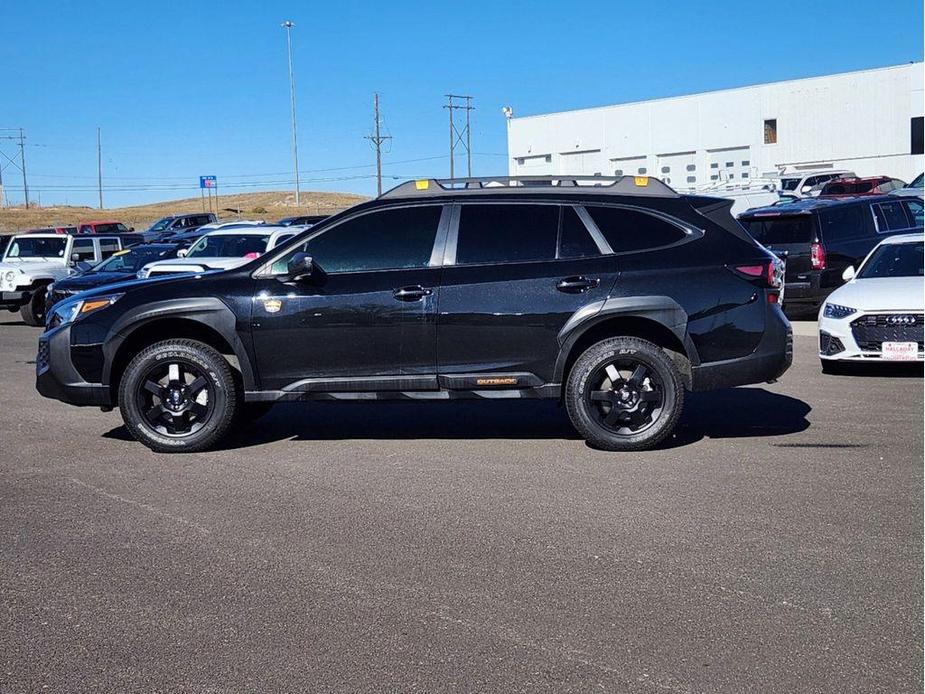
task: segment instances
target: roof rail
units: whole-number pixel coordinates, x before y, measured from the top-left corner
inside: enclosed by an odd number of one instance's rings
[[[592,193],[627,196],[681,197],[676,191],[658,179],[646,176],[583,176],[563,175],[559,176],[510,176],[440,179],[420,179],[405,182],[383,193],[380,197],[384,199],[452,195],[463,195],[476,192],[521,193],[536,193],[548,188],[552,192],[572,192],[577,188],[593,189]]]

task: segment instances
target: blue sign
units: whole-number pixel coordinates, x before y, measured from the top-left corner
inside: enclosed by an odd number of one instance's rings
[[[212,175],[208,175],[206,176],[200,176],[199,180],[201,189],[210,188],[216,188],[217,186],[216,176]]]

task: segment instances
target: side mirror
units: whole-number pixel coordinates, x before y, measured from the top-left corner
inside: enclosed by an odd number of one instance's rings
[[[186,257],[188,253],[189,249],[187,248],[182,248],[177,251],[177,257],[182,258]]]
[[[75,252],[71,254],[70,259],[72,265],[77,263],[80,259],[81,257],[79,253]]]
[[[318,279],[322,273],[320,269],[309,255],[300,251],[294,255],[287,264],[287,278],[291,281],[305,281],[311,279]]]
[[[842,279],[845,281],[850,281],[855,277],[856,273],[854,266],[849,266],[842,272]]]

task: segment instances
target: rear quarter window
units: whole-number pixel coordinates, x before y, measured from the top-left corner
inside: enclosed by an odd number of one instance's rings
[[[870,209],[864,204],[839,207],[823,211],[820,215],[820,224],[822,235],[822,241],[826,243],[848,239],[858,238],[871,235]]]
[[[670,222],[645,212],[627,208],[586,206],[587,211],[615,253],[638,251],[656,248],[675,244],[686,238],[684,230]]]

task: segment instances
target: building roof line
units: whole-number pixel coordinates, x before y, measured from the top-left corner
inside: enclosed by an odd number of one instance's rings
[[[682,94],[601,105],[571,109],[566,109],[523,116],[514,116],[511,121],[519,121],[580,112],[605,110],[627,106],[669,101],[725,92],[731,92],[763,86],[779,85],[787,83],[802,82],[829,78],[891,70],[896,70],[914,65],[923,66],[923,61],[910,61],[906,63],[827,74],[762,82]]]

